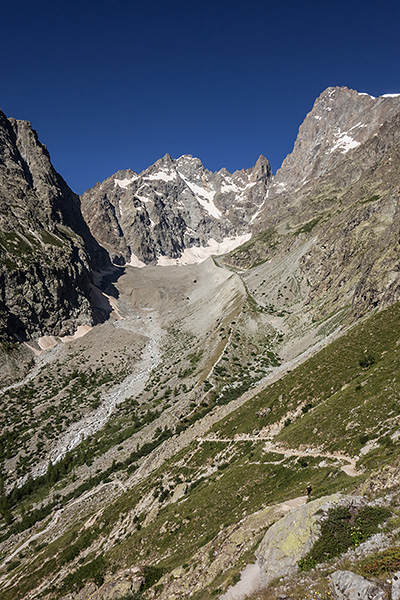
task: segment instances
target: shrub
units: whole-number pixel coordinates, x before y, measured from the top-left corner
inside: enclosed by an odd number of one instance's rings
[[[359,365],[364,369],[366,369],[373,365],[376,361],[375,357],[372,354],[366,353],[359,359]]]
[[[151,565],[143,567],[143,573],[145,580],[142,589],[144,590],[148,589],[158,582],[165,572],[163,568],[155,566],[149,566]]]
[[[311,569],[317,564],[323,562],[340,555],[348,549],[357,546],[373,534],[377,532],[379,524],[390,517],[391,513],[387,508],[366,506],[360,509],[353,507],[338,507],[330,510],[325,518],[321,523],[321,531],[320,536],[306,556],[301,559],[298,564],[300,570],[305,571]]]
[[[387,573],[393,573],[400,570],[400,547],[393,547],[387,549],[382,552],[375,554],[364,559],[360,563],[359,570],[362,575],[366,577],[378,577]]]
[[[87,580],[92,580],[99,588],[104,582],[104,575],[107,565],[105,558],[101,555],[80,567],[75,571],[67,575],[63,581],[60,590],[62,593],[83,588]]]
[[[9,572],[13,570],[18,567],[21,563],[21,561],[19,560],[16,560],[12,561],[7,564],[7,569],[6,567],[7,572]]]
[[[370,440],[370,436],[367,434],[361,434],[359,437],[359,441],[362,446],[363,446]]]

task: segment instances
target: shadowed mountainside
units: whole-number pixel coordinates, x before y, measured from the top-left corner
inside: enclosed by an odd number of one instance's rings
[[[39,141],[36,133],[28,122],[8,119],[0,111],[0,239],[1,267],[0,330],[3,338],[15,341],[46,333],[61,335],[72,333],[79,324],[92,324],[98,320],[90,299],[92,278],[91,270],[95,268],[107,268],[110,264],[106,253],[93,238],[81,215],[79,196],[73,193],[51,164],[47,150]]]

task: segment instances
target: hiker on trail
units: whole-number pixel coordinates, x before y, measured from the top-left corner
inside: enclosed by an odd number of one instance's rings
[[[310,497],[312,490],[312,488],[310,484],[308,484],[306,488],[307,496]]]

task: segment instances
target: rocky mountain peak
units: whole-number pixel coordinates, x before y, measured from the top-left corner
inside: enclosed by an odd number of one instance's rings
[[[336,167],[348,152],[352,152],[379,130],[380,126],[400,112],[400,96],[394,95],[382,96],[377,98],[343,87],[329,87],[316,100],[312,109],[305,118],[299,129],[293,152],[286,157],[276,175],[275,180],[275,188],[277,192],[284,193],[297,189],[306,183],[310,178],[315,179],[325,174]]]
[[[162,158],[157,160],[156,163],[154,163],[153,167],[156,168],[172,167],[174,163],[174,161],[170,154],[166,153]]]
[[[257,160],[255,165],[252,170],[251,177],[254,182],[261,179],[266,180],[272,176],[272,172],[269,161],[261,154]]]
[[[174,161],[174,165],[175,169],[180,176],[197,179],[197,180],[201,181],[207,173],[212,173],[205,169],[200,159],[196,158],[191,155],[183,155]]]
[[[271,176],[271,171],[268,161],[261,155],[254,168],[230,174],[225,168],[215,173],[205,169],[200,159],[187,154],[175,159],[167,155],[138,175],[132,171],[120,171],[102,184],[87,191],[81,198],[84,214],[94,236],[109,252],[113,260],[119,264],[128,263],[138,266],[150,263],[167,264],[171,261],[198,262],[212,253],[220,253],[231,249],[250,237],[250,222],[264,201],[265,187]]]

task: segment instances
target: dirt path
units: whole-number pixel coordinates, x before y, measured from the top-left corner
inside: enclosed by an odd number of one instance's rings
[[[284,455],[284,457],[289,457],[293,456],[298,457],[316,457],[327,458],[347,463],[341,466],[343,472],[352,477],[362,474],[356,468],[356,463],[358,459],[339,453],[334,453],[324,452],[317,448],[307,448],[303,450],[297,449],[288,449],[279,444],[275,443],[270,440],[270,436],[266,437],[261,435],[253,436],[245,434],[243,435],[239,435],[234,438],[223,438],[211,435],[198,438],[198,442],[217,442],[236,443],[244,441],[260,441],[265,440],[266,442],[264,447],[266,452],[270,452]]]
[[[4,387],[0,389],[0,395],[12,389],[17,389],[23,386],[31,381],[38,375],[40,371],[45,365],[54,361],[58,356],[61,351],[61,344],[60,346],[52,348],[41,354],[34,355],[35,364],[33,367],[25,377],[25,378],[13,384]],[[29,349],[33,351],[33,347]]]
[[[275,368],[262,380],[255,386],[250,388],[240,397],[226,405],[216,407],[208,414],[185,431],[181,433],[177,439],[173,438],[166,441],[148,456],[144,460],[137,471],[131,476],[127,483],[128,487],[133,487],[142,479],[158,468],[167,460],[195,440],[207,440],[214,441],[218,439],[211,436],[205,437],[208,430],[219,421],[240,407],[246,402],[273,383],[279,380],[290,370],[299,365],[340,335],[341,331],[337,330],[295,358]],[[341,467],[344,472],[351,476],[359,475],[355,468],[356,459],[340,455],[324,455],[320,451],[315,455],[330,458],[342,459],[346,464]],[[282,419],[282,423],[278,424],[276,428],[270,431],[266,440],[278,434],[285,419]],[[227,442],[236,441],[226,438]],[[257,436],[255,440],[264,439]],[[275,450],[278,454],[282,448]],[[253,439],[249,437],[240,439]],[[304,455],[299,452],[298,456]],[[304,456],[309,455],[305,452]]]

